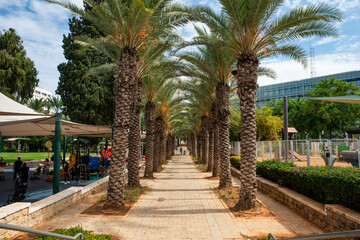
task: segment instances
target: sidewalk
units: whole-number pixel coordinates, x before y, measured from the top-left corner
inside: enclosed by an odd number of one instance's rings
[[[267,197],[258,194],[262,201],[272,210],[277,208],[283,212],[275,212],[279,216],[275,218],[241,218],[235,219],[228,211],[210,188],[218,183],[214,181],[203,179],[211,173],[201,173],[197,170],[189,156],[175,156],[165,167],[162,173],[156,174],[157,180],[144,180],[141,185],[147,185],[152,189],[150,193],[145,194],[128,215],[123,217],[103,216],[84,216],[79,213],[100,198],[95,196],[51,219],[42,225],[35,227],[45,230],[52,230],[58,228],[66,228],[80,224],[85,229],[92,230],[96,233],[114,235],[116,239],[244,239],[248,236],[262,236],[270,232],[280,235],[293,235],[300,234],[321,233],[321,231],[295,214],[289,215],[286,208],[271,200],[266,201]]]

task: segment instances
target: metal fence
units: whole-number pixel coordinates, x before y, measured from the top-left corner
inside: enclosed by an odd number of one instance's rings
[[[355,166],[359,167],[360,163],[360,142],[356,139],[335,139],[331,140],[321,139],[314,139],[310,140],[299,140],[277,141],[263,141],[257,142],[257,149],[256,153],[257,157],[257,161],[261,161],[273,159],[286,162],[291,162],[298,166],[325,166],[327,165],[332,166],[351,167]],[[240,142],[231,142],[230,147],[231,154],[236,155],[240,155]],[[340,153],[342,151],[347,151],[347,156],[344,155],[344,152]]]

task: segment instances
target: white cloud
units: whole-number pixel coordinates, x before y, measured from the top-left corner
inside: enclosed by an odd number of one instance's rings
[[[318,56],[316,59],[315,67],[316,71],[316,76],[321,76],[333,74],[350,71],[360,70],[360,60],[357,54],[353,53],[347,54],[326,54]],[[277,79],[272,79],[265,77],[259,77],[258,84],[262,86],[274,84],[305,79],[310,78],[310,66],[306,69],[303,68],[302,65],[294,61],[275,61],[275,62],[263,64],[265,66],[273,70],[277,73]]]
[[[63,34],[68,34],[68,20],[71,15],[69,11],[58,5],[47,3],[41,0],[16,0],[12,1],[4,0],[0,0],[0,29],[14,28],[23,41],[24,47],[27,52],[27,56],[33,60],[38,71],[39,85],[49,90],[54,93],[57,86],[59,75],[57,65],[65,61],[63,54],[62,44]],[[82,8],[82,0],[70,0],[75,4]]]

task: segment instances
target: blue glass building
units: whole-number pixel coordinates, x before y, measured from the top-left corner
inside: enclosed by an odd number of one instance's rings
[[[355,84],[360,88],[360,71],[352,71],[348,72],[330,75],[312,78],[301,80],[282,83],[264,86],[258,88],[257,93],[257,100],[256,104],[258,107],[272,101],[276,99],[282,99],[285,95],[289,98],[303,98],[307,97],[307,92],[308,94],[310,88],[317,85],[317,83],[324,79],[334,78],[342,81],[351,82]]]

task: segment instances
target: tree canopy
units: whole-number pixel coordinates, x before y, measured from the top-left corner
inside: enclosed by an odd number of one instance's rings
[[[63,42],[64,56],[68,61],[59,65],[58,68],[60,75],[58,87],[56,93],[61,96],[63,103],[63,111],[65,115],[69,116],[71,120],[81,123],[90,124],[111,124],[113,120],[114,98],[113,90],[114,80],[113,74],[100,74],[96,76],[86,76],[89,70],[94,67],[108,63],[110,60],[98,51],[92,48],[82,49],[78,43],[74,43],[77,36],[99,37],[101,34],[94,26],[87,21],[81,18],[77,18],[73,17],[69,22],[70,33],[66,37],[64,34]]]
[[[15,29],[9,28],[9,30],[0,33],[0,91],[4,94],[10,97],[15,98],[18,100],[27,100],[31,98],[33,94],[35,86],[37,86],[39,81],[37,77],[37,71],[32,60],[26,56],[26,52],[23,45],[23,42],[20,37],[16,33]]]

